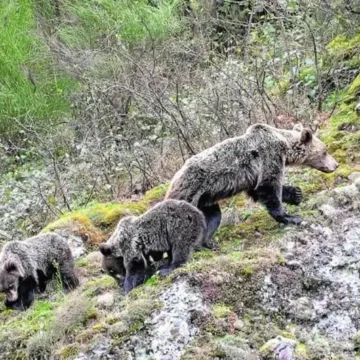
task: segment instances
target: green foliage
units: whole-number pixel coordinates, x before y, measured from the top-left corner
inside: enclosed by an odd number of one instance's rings
[[[93,0],[84,2],[80,0],[71,1],[67,0],[62,2],[62,9],[66,17],[77,19],[71,22],[63,22],[58,29],[58,35],[69,47],[77,49],[94,48],[98,47],[100,42],[106,37],[110,43],[132,46],[148,41],[152,41],[159,42],[167,38],[181,29],[181,25],[177,10],[181,2],[179,0],[165,1],[157,1],[153,7],[148,0]]]
[[[343,57],[355,55],[355,53],[359,51],[360,47],[360,34],[352,37],[347,35],[348,34],[341,34],[337,36],[328,44],[327,48],[332,56],[339,56]]]
[[[41,130],[41,123],[46,126],[54,123],[68,114],[70,110],[70,103],[65,99],[69,91],[74,88],[75,82],[69,78],[61,75],[52,66],[52,61],[45,44],[36,33],[36,23],[33,10],[34,0],[24,0],[20,2],[15,0],[0,2],[0,135],[5,136],[17,136],[22,129],[19,123],[26,126],[30,125]]]

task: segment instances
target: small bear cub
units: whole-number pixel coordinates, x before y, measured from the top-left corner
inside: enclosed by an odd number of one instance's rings
[[[106,259],[103,263],[105,270],[119,282],[125,271],[124,289],[125,294],[141,283],[150,275],[149,270],[150,259],[157,261],[163,258],[164,253],[168,253],[168,263],[158,271],[160,275],[167,276],[172,270],[185,264],[192,250],[203,242],[206,230],[206,222],[202,212],[187,202],[179,200],[167,200],[156,205],[141,216],[128,216],[120,220],[115,231],[108,241],[100,245],[100,250]]]
[[[74,271],[74,261],[69,247],[66,240],[56,233],[48,233],[35,236],[23,241],[12,241],[5,244],[0,254],[0,292],[6,293],[5,303],[6,307],[16,310],[25,310],[31,306],[34,300],[34,294],[44,292],[48,281],[52,279],[58,271],[65,289],[70,290],[78,286],[79,281]]]

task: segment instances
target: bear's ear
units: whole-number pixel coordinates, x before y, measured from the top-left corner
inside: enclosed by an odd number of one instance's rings
[[[23,267],[17,262],[13,259],[10,259],[6,261],[4,265],[4,269],[9,273],[16,276],[23,277],[25,276],[25,273]]]
[[[301,133],[300,141],[305,144],[308,143],[312,140],[312,135],[313,137],[311,130],[307,128],[304,128]]]
[[[296,131],[301,132],[303,129],[303,125],[300,123],[296,124],[295,124],[293,128],[293,131]]]
[[[107,256],[111,256],[112,254],[112,249],[110,245],[103,243],[99,245],[99,249],[102,254],[107,257]]]

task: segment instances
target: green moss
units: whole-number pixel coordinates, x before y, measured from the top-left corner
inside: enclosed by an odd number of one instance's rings
[[[160,277],[157,275],[155,275],[153,276],[146,281],[145,284],[149,286],[155,286],[159,285],[160,281]]]
[[[77,235],[89,239],[90,244],[97,244],[104,241],[108,238],[108,234],[122,217],[129,215],[140,215],[146,211],[148,207],[147,202],[138,202],[108,203],[94,203],[87,207],[64,215],[57,220],[45,227],[42,232],[46,232],[53,231],[57,229],[67,228],[72,230]]]
[[[218,303],[220,304],[215,304],[212,308],[212,312],[216,319],[220,319],[225,318],[232,312],[231,308],[225,305],[226,304]]]
[[[354,349],[356,350],[360,350],[360,332],[358,332],[354,335],[353,339],[354,345]]]
[[[340,125],[349,124],[360,124],[360,119],[354,110],[354,108],[358,100],[358,96],[360,95],[360,75],[358,75],[350,85],[348,89],[344,90],[342,94],[342,98],[338,112],[331,118],[327,127],[321,131],[321,139],[329,146],[329,150],[340,163],[349,165],[347,168],[339,169],[332,175],[335,176],[341,171],[348,172],[348,168],[354,166],[354,163],[360,163],[360,135],[359,131],[351,133],[339,130]]]
[[[115,280],[111,277],[107,275],[104,275],[103,277],[93,280],[88,281],[84,286],[86,295],[90,296],[100,291],[101,291],[118,288]]]
[[[76,266],[79,267],[88,267],[90,264],[89,259],[85,258],[80,258],[76,260]]]
[[[234,196],[228,199],[221,201],[221,204],[222,208],[229,207],[243,208],[246,204],[248,200],[248,198],[244,193],[240,193],[240,194]]]
[[[346,56],[354,50],[358,51],[358,49],[360,46],[360,35],[356,35],[356,36],[350,38],[345,35],[346,34],[341,34],[336,37],[328,44],[327,48],[329,51],[331,55],[340,56]]]
[[[169,184],[162,184],[146,192],[142,200],[144,202],[147,204],[157,201],[161,201],[165,196],[167,190],[169,186]]]
[[[285,263],[285,259],[283,255],[279,254],[279,256],[277,258],[277,263],[280,265],[284,265]]]
[[[302,343],[297,342],[296,344],[295,353],[296,357],[300,360],[304,359],[304,360],[309,358],[308,354],[308,350],[306,345]]]
[[[242,274],[246,277],[250,277],[254,272],[254,266],[253,268],[252,264],[247,264],[242,270]]]
[[[354,96],[353,100],[358,100],[354,97],[360,94],[360,73],[355,79],[350,86],[348,91],[347,94],[349,96]],[[360,46],[360,42],[359,40],[359,44]],[[360,40],[360,35],[359,38]]]
[[[99,332],[105,332],[107,331],[107,327],[103,324],[101,323],[97,323],[99,324],[96,324],[92,326],[92,330]]]
[[[25,352],[27,344],[29,338],[41,331],[47,331],[51,325],[54,314],[56,303],[52,303],[45,301],[38,301],[36,300],[31,308],[25,312],[11,311],[6,311],[0,314],[1,319],[0,324],[0,343],[7,343],[7,349],[11,349],[11,359],[24,359],[28,357]]]
[[[344,35],[346,34],[341,34],[336,37],[328,44],[327,48],[331,57],[333,62],[333,57],[339,58],[337,59],[343,62],[345,66],[351,68],[357,68],[360,64],[360,58],[359,54],[360,44],[360,35],[356,35],[351,37]]]
[[[255,240],[258,241],[266,242],[278,236],[282,231],[278,223],[268,214],[267,210],[260,208],[256,208],[258,209],[243,210],[243,216],[245,219],[241,224],[233,225],[221,226],[215,234],[215,237],[220,240],[221,250],[222,253],[227,253],[230,251],[242,249],[244,241],[245,243],[251,242]]]
[[[73,359],[78,355],[79,351],[79,345],[77,344],[69,344],[61,349],[60,354],[60,359],[63,360]]]

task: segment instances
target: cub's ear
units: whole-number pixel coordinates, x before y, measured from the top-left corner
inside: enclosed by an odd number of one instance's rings
[[[293,131],[296,131],[301,132],[303,129],[303,125],[300,123],[296,124],[295,124],[293,128]]]
[[[305,144],[310,142],[311,141],[313,136],[311,130],[307,128],[304,128],[301,133],[300,141]]]
[[[21,264],[13,259],[10,259],[6,261],[4,265],[4,269],[9,273],[16,276],[23,277],[25,276],[25,272]]]
[[[102,254],[107,257],[107,256],[111,256],[112,254],[112,247],[109,245],[105,243],[103,243],[99,245],[99,249]]]

